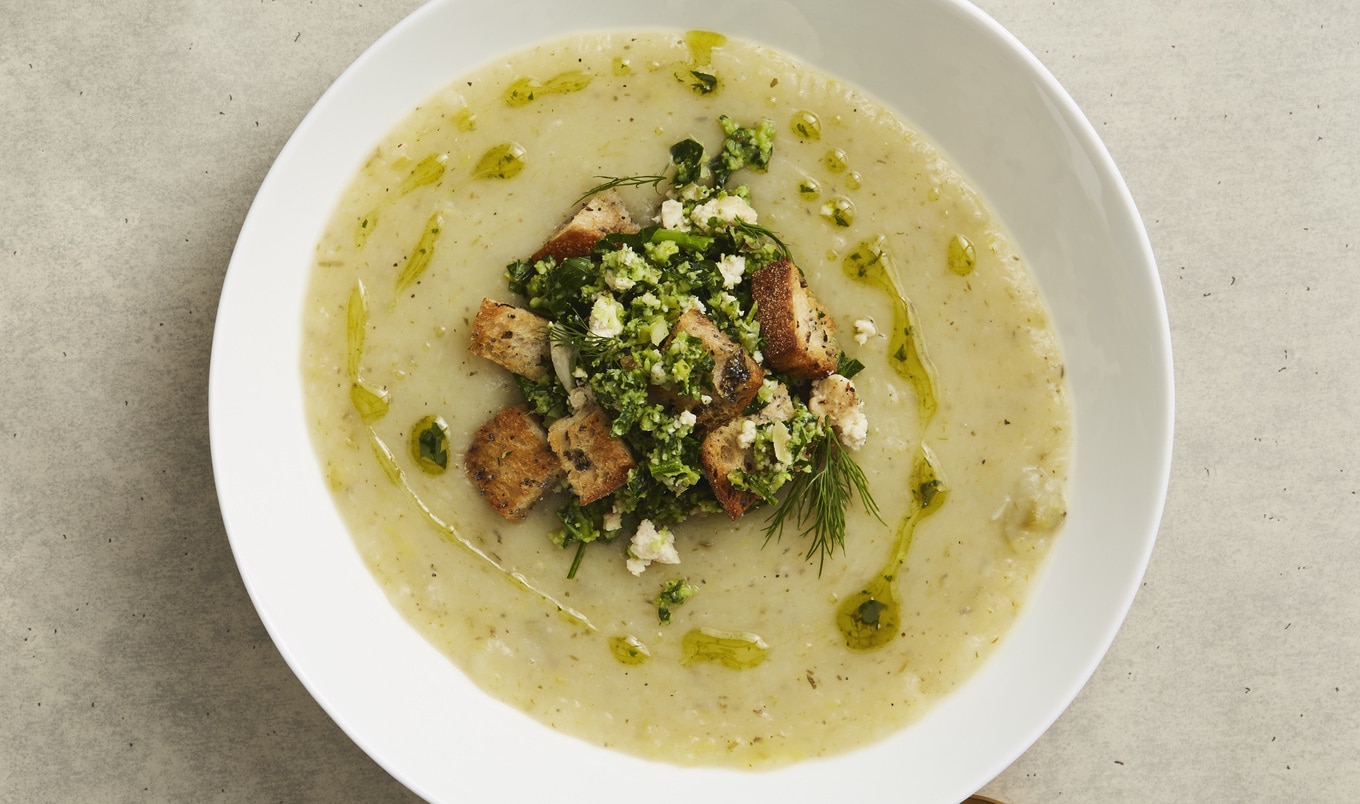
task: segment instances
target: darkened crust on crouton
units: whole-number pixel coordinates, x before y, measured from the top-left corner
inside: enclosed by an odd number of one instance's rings
[[[678,409],[694,411],[696,418],[696,428],[705,430],[726,422],[741,414],[754,398],[763,383],[765,373],[749,354],[733,341],[702,313],[692,309],[682,314],[674,326],[670,338],[680,333],[697,338],[714,359],[711,400],[708,404],[672,393],[667,397]]]
[[[752,293],[757,305],[756,312],[766,344],[763,355],[767,364],[797,379],[812,380],[831,374],[836,368],[840,352],[836,339],[834,320],[811,294],[800,272],[790,260],[785,259],[771,264],[752,275]]]
[[[734,488],[728,477],[731,472],[739,468],[751,469],[754,463],[754,453],[751,447],[742,447],[739,441],[745,419],[737,418],[707,433],[701,448],[701,469],[715,496],[730,519],[737,519],[762,500],[757,494]]]
[[[609,420],[602,408],[595,404],[589,404],[570,416],[558,420],[551,425],[548,436],[550,446],[556,455],[571,487],[583,505],[593,502],[615,491],[627,481],[628,473],[637,464],[623,439],[611,435]]]
[[[617,191],[610,190],[594,196],[560,229],[549,240],[530,260],[535,262],[550,255],[559,261],[572,257],[588,256],[599,240],[608,234],[619,233],[634,234],[640,229],[632,220]]]
[[[521,522],[536,502],[559,485],[563,474],[561,463],[550,448],[546,434],[526,406],[514,406],[502,410],[475,433],[465,459],[465,471],[496,512],[511,522]]]
[[[488,359],[515,373],[537,381],[547,375],[550,359],[549,324],[547,320],[524,309],[484,298],[474,321],[469,348],[472,354]]]

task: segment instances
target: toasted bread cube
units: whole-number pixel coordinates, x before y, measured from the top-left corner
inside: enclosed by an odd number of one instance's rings
[[[580,210],[560,229],[549,240],[541,249],[532,256],[532,261],[538,261],[550,255],[559,261],[572,257],[588,256],[602,237],[614,233],[636,233],[640,229],[632,220],[618,193],[612,189],[591,197]]]
[[[725,334],[706,316],[693,308],[681,315],[672,329],[671,338],[680,333],[696,338],[713,357],[714,365],[712,376],[713,393],[708,403],[673,394],[669,397],[679,410],[692,410],[697,417],[696,428],[706,430],[739,416],[755,397],[764,380],[764,372],[751,356]]]
[[[812,295],[799,271],[790,260],[785,259],[771,264],[752,276],[752,292],[757,305],[756,313],[767,345],[762,354],[769,365],[797,379],[812,380],[831,374],[836,368],[840,352],[835,336],[835,321]]]
[[[547,435],[526,406],[514,406],[502,410],[475,433],[465,459],[465,470],[480,492],[497,512],[511,522],[521,522],[536,502],[559,485],[563,475],[561,464],[549,446]]]
[[[608,417],[599,405],[590,403],[570,416],[558,420],[551,425],[548,435],[549,443],[566,475],[568,483],[584,505],[605,497],[623,485],[636,462],[625,441],[611,434]]]
[[[746,418],[736,418],[709,432],[702,443],[700,459],[702,472],[720,504],[729,517],[734,520],[761,501],[760,497],[752,492],[736,489],[729,480],[730,473],[739,468],[749,470],[753,468],[755,459],[753,447],[741,445],[740,439]]]
[[[547,320],[522,308],[484,298],[474,321],[469,350],[473,354],[490,360],[513,372],[537,381],[547,375],[550,362],[549,324]]]

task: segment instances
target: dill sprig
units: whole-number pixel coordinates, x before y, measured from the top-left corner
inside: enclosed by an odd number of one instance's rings
[[[584,322],[569,317],[552,323],[549,327],[548,334],[552,342],[574,349],[579,357],[590,363],[598,365],[613,360],[617,355],[620,345],[619,339],[603,337],[592,333]]]
[[[590,197],[607,190],[619,187],[628,187],[651,186],[659,192],[659,185],[668,178],[664,173],[659,175],[643,175],[620,177],[614,177],[598,175],[593,178],[606,180],[584,192],[574,203],[580,203]]]
[[[787,494],[767,520],[766,539],[779,538],[786,523],[792,520],[802,530],[800,536],[812,538],[804,559],[809,560],[815,555],[819,555],[819,576],[824,568],[825,560],[839,550],[843,553],[846,524],[845,512],[853,497],[857,496],[866,511],[882,522],[878,507],[872,496],[864,473],[828,424],[823,437],[816,447],[815,468],[812,472],[800,473],[790,482]]]
[[[764,238],[772,241],[782,258],[791,260],[791,249],[773,231],[764,226],[737,219],[736,228],[748,236],[756,238]]]

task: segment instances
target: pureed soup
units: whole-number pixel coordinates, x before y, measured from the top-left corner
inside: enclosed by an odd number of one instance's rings
[[[304,317],[303,373],[312,435],[328,485],[365,561],[403,616],[482,688],[555,728],[605,746],[672,763],[764,768],[851,749],[904,727],[972,674],[1011,625],[1062,521],[1072,422],[1061,352],[1037,286],[1002,226],[940,153],[892,113],[852,88],[768,48],[707,33],[584,34],[540,46],[467,74],[411,113],[373,152],[341,200],[319,245]],[[482,298],[526,305],[507,291],[506,266],[533,254],[580,207],[581,196],[605,178],[667,174],[670,145],[692,137],[713,153],[723,144],[722,114],[748,126],[771,120],[776,133],[768,171],[739,170],[728,185],[746,184],[761,226],[777,235],[836,324],[840,348],[865,366],[854,379],[869,425],[865,446],[853,452],[880,510],[875,518],[854,501],[846,509],[845,546],[821,564],[796,526],[766,541],[767,506],[732,521],[722,513],[697,516],[672,528],[681,563],[628,571],[629,533],[578,552],[550,541],[564,494],[549,494],[518,524],[500,517],[461,468],[474,435],[497,411],[524,401],[512,374],[467,350]],[[634,220],[645,226],[657,218],[669,183],[619,189]],[[664,585],[681,578],[696,592],[661,621],[657,601]]]

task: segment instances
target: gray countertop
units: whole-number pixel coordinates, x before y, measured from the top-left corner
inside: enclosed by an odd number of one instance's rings
[[[0,27],[0,658],[0,801],[385,800],[415,798],[366,757],[312,700],[273,647],[244,590],[219,517],[209,453],[206,389],[215,308],[235,237],[262,178],[292,130],[333,79],[384,31],[420,4],[416,0],[1,2]],[[1012,803],[1329,800],[1360,789],[1360,460],[1360,338],[1346,321],[1360,303],[1360,16],[1350,2],[984,0],[982,6],[1030,48],[1076,99],[1108,146],[1145,218],[1166,290],[1176,363],[1177,429],[1170,491],[1157,549],[1126,624],[1090,683],[1044,737],[982,792]]]

